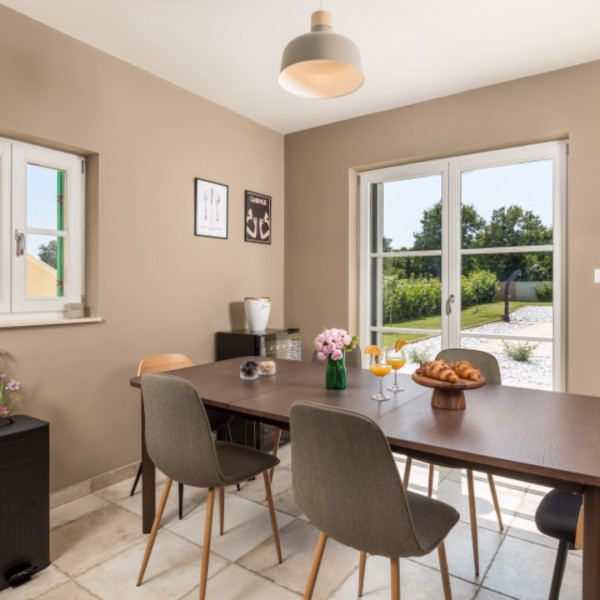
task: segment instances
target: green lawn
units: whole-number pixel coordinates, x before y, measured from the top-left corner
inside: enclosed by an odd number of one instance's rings
[[[501,320],[504,314],[504,300],[476,306],[466,308],[461,311],[461,328],[466,328],[475,326],[492,321],[496,321]],[[403,322],[393,323],[393,327],[429,329],[441,329],[441,315],[435,316],[425,317]],[[509,311],[525,306],[533,304],[540,306],[551,306],[553,303],[509,302]],[[399,334],[383,333],[383,346],[392,344],[401,336]],[[427,337],[420,334],[413,334],[403,333],[401,337],[407,341],[411,341]]]

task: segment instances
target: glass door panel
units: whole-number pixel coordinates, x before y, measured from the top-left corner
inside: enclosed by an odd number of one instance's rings
[[[460,173],[461,270],[460,309],[456,314],[460,321],[459,347],[484,350],[491,353],[499,360],[503,383],[553,389],[553,270],[554,160],[542,160],[465,170]]]

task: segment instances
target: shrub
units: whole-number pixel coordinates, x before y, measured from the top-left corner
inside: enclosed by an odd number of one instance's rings
[[[539,286],[536,286],[535,291],[536,296],[539,302],[552,302],[553,298],[553,284],[550,282],[546,282]]]
[[[533,353],[539,344],[529,343],[530,342],[514,343],[503,341],[504,350],[510,358],[518,362],[529,362],[530,359]]]
[[[410,362],[415,363],[419,363],[424,362],[430,360],[430,357],[428,353],[424,348],[420,348],[416,347],[407,351],[408,359],[409,357]]]

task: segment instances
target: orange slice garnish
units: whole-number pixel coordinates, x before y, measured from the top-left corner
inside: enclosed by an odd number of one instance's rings
[[[406,341],[401,339],[400,339],[398,340],[397,340],[394,347],[395,351],[399,351],[400,350],[406,345]]]
[[[373,355],[380,356],[382,355],[382,351],[380,347],[376,345],[370,345],[365,348],[365,354],[369,354]]]

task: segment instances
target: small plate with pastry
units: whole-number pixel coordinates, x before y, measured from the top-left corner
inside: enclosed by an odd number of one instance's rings
[[[476,389],[486,384],[486,379],[477,368],[467,361],[459,361],[448,363],[442,360],[426,361],[421,363],[419,368],[412,375],[412,379],[419,384],[434,389],[432,396],[432,407],[450,410],[462,410],[466,408],[466,403],[463,390]]]

